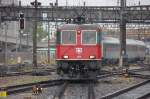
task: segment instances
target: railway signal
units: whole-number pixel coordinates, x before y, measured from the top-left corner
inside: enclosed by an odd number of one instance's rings
[[[23,30],[25,27],[25,22],[24,13],[20,13],[19,16],[19,22],[20,30]]]

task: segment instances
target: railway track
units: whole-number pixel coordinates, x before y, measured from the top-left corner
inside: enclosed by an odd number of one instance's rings
[[[150,70],[150,67],[146,66],[147,67],[143,67],[138,69],[131,69],[127,71],[129,72],[135,72],[146,71]]]
[[[147,67],[143,67],[138,69],[130,69],[130,70],[127,70],[127,72],[126,73],[129,74],[129,76],[132,76],[132,77],[139,77],[139,78],[143,78],[143,79],[150,79],[150,75],[145,75],[145,74],[140,73],[140,72],[144,72],[144,71],[150,71],[150,67],[148,66]],[[105,71],[105,74],[104,75],[99,75],[97,76],[98,79],[104,78],[103,77],[109,77],[114,75],[122,75],[125,74],[125,72],[124,71],[116,70],[116,71]],[[139,72],[139,73],[138,73]]]
[[[143,82],[135,85],[128,88],[123,89],[113,93],[107,95],[100,98],[101,99],[146,99],[144,98],[149,97],[150,93],[150,80],[147,80]]]
[[[69,81],[61,80],[63,79],[59,79],[57,80],[53,80],[40,82],[37,84],[40,84],[42,88],[47,87],[61,85],[59,89],[56,93],[57,94],[52,95],[54,96],[53,99],[63,99],[60,97],[63,97],[63,95],[68,86],[70,82]],[[8,94],[9,95],[17,93],[21,93],[27,91],[32,90],[33,85],[35,85],[38,83],[31,83],[27,84],[14,86],[9,86],[2,89],[6,89]],[[88,82],[88,94],[87,99],[95,99],[94,88],[94,82]],[[108,72],[106,71],[102,76],[102,74],[97,76],[97,79],[101,79],[112,76],[116,75],[120,75],[123,73],[119,72]],[[148,76],[146,76],[133,74],[131,75],[135,77],[140,77],[146,79],[144,78],[149,79],[150,77]],[[106,98],[109,97],[114,96],[116,95],[111,95],[109,96],[104,97],[101,99],[108,99],[110,98]],[[149,96],[148,92],[147,94],[143,94],[143,96],[141,94],[141,97],[144,97]],[[143,98],[138,98],[141,99]]]
[[[43,88],[53,86],[60,85],[64,82],[61,80],[50,80],[48,81],[44,81],[36,83],[31,83],[19,85],[14,86],[10,86],[1,88],[1,90],[3,90],[7,91],[8,96],[9,95],[17,93],[21,93],[27,91],[32,90],[32,88],[33,86],[38,84]]]
[[[66,83],[62,84],[56,92],[53,98],[51,99],[67,99],[65,98],[70,99],[64,95],[64,94],[67,89],[70,83],[71,84],[73,83],[71,82],[64,82]],[[91,81],[86,81],[86,84],[84,81],[84,85],[85,84],[87,88],[86,87],[87,91],[86,89],[87,92],[87,96],[86,99],[96,99],[95,96],[94,88],[95,82]],[[73,87],[78,87],[76,85]],[[73,88],[72,90],[74,90]],[[82,84],[83,84],[83,83],[82,82]],[[81,86],[82,88],[82,85]],[[85,88],[84,87],[84,89],[85,89]],[[78,92],[77,91],[77,93],[78,93]]]
[[[108,77],[116,75],[122,75],[123,73],[124,72],[117,70],[119,71],[108,71],[103,74],[100,74],[95,78],[100,79],[106,77]]]
[[[40,71],[36,72],[36,71],[22,72],[11,72],[7,73],[7,72],[3,74],[0,75],[0,77],[16,76],[23,75],[45,75],[51,73],[49,72],[54,72],[57,70],[55,69],[41,69]],[[150,70],[150,66],[146,64],[142,64],[144,65],[140,67],[142,68],[137,69],[133,69],[127,71],[129,72],[134,72],[145,71]],[[113,71],[109,72],[111,71],[102,70],[100,74],[105,74],[112,73],[115,74],[113,73],[118,73],[121,71],[119,70]]]
[[[88,81],[88,86],[87,84],[88,90],[88,92],[87,99],[96,99],[95,93],[94,90],[94,82]],[[60,87],[60,88],[57,92],[53,99],[62,99],[64,93],[67,88],[67,87],[69,84],[69,82],[66,83]],[[116,75],[120,75],[124,73],[118,72],[108,72],[106,71],[102,76],[102,74],[97,76],[97,79],[101,79],[112,76]],[[148,81],[141,83],[135,86],[139,87],[138,86],[143,84],[144,86],[144,83],[148,83],[149,81],[148,79]],[[138,99],[144,99],[142,97],[145,97],[149,95],[149,94],[144,95],[146,94],[142,95],[144,96],[141,95],[141,98]],[[108,99],[112,96],[105,96],[107,97],[103,97],[102,99]],[[136,69],[136,71],[141,71],[144,69]],[[143,77],[144,79],[148,77]],[[131,89],[134,88],[133,86]],[[127,90],[129,90],[128,88]],[[118,99],[120,99],[119,97]]]
[[[129,75],[133,77],[137,77],[145,79],[150,79],[150,75],[139,74],[139,73],[130,72]]]
[[[55,95],[54,95],[53,99],[62,99],[62,98],[67,87],[69,83],[67,82],[65,82],[61,87],[60,85],[59,91],[58,89]]]
[[[94,82],[89,82],[88,87],[88,99],[95,99],[94,84]]]
[[[0,88],[0,90],[4,90],[7,91],[8,96],[9,95],[18,93],[22,93],[23,92],[32,90],[32,87],[37,84],[39,84],[42,88],[47,87],[61,85],[63,86],[63,83],[65,83],[65,86],[64,87],[69,84],[68,80],[66,84],[66,81],[62,79],[58,79],[56,80],[43,81],[36,83],[32,83],[17,85],[13,86],[9,86]],[[59,96],[59,98],[63,93],[63,91],[60,91],[65,89],[67,88],[61,88],[60,90],[56,95],[55,97],[58,97]],[[113,74],[107,74],[99,76],[99,79],[102,78],[111,76]],[[60,95],[58,94],[62,94]]]
[[[148,99],[146,98],[150,97],[150,92],[148,93],[143,95],[137,98],[138,99]]]
[[[27,75],[47,75],[51,73],[51,72],[55,72],[56,69],[44,69],[46,70],[36,71],[22,72],[11,72],[3,74],[0,75],[0,77],[7,77],[14,76]]]

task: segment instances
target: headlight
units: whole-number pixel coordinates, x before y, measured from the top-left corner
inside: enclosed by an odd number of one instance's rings
[[[91,56],[88,58],[92,59],[95,59],[95,56]]]
[[[70,57],[67,56],[63,56],[64,59],[68,59]]]

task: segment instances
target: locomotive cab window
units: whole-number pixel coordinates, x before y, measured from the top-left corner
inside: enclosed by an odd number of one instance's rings
[[[76,44],[76,32],[72,30],[73,31],[69,30],[65,30],[61,32],[61,44]]]
[[[94,30],[85,30],[83,31],[82,32],[82,44],[96,44],[97,42],[97,32]]]

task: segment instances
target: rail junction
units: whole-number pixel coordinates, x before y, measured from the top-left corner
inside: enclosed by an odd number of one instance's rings
[[[86,99],[98,99],[96,95],[95,97],[95,93],[97,93],[97,91],[95,91],[95,86],[96,86],[98,82],[96,81],[87,80],[77,81],[66,80],[60,79],[55,79],[57,80],[41,81],[43,82],[33,83],[25,84],[21,85],[11,86],[1,88],[1,90],[6,90],[8,95],[20,94],[21,93],[31,91],[33,92],[33,86],[38,84],[39,85],[41,86],[42,90],[57,86],[59,86],[58,87],[55,92],[50,96],[54,97],[51,99],[63,99],[63,97],[68,97],[65,94],[68,89],[68,88],[72,83],[75,88],[78,86],[75,84],[81,84],[82,87],[82,83],[85,87],[86,93],[87,95],[82,97],[86,97]],[[130,69],[128,76],[129,78],[132,77],[144,79],[142,81],[137,83],[130,87],[126,88],[120,90],[109,94],[104,96],[98,97],[101,99],[111,99],[116,98],[114,99],[121,97],[131,96],[132,98],[135,97],[139,97],[133,99],[142,99],[144,97],[149,97],[149,85],[150,73],[149,75],[139,74],[135,73],[138,71],[139,72],[146,71],[143,69],[135,69],[131,70]],[[101,71],[106,73],[100,74],[101,75],[97,76],[97,80],[98,78],[100,83],[102,79],[105,79],[109,77],[118,76],[122,76],[126,77],[127,76],[123,73],[119,72],[111,72]],[[44,90],[41,94],[40,92],[39,95],[42,94],[40,95],[44,94]],[[132,96],[127,94],[133,94]],[[134,93],[131,92],[133,91]],[[140,89],[142,90],[139,90]],[[137,91],[138,90],[140,91]],[[38,97],[38,94],[37,95]],[[123,96],[124,95],[126,96]]]

